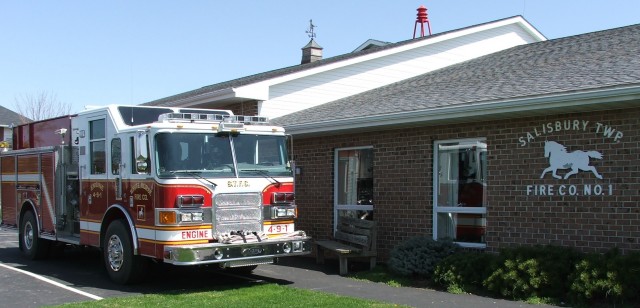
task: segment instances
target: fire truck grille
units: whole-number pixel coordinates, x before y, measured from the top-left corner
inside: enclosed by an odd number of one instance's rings
[[[258,232],[262,232],[263,216],[263,211],[260,193],[242,193],[240,194],[219,194],[214,197],[213,218],[213,233],[221,235],[241,231],[245,233]]]

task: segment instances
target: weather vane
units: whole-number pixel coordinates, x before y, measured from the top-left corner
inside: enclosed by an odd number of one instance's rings
[[[309,23],[310,23],[309,29],[305,31],[311,39],[314,39],[316,36],[316,34],[314,30],[317,26],[314,25],[311,19],[310,19]]]

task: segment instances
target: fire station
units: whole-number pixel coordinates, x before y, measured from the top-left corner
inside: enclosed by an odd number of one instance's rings
[[[624,252],[640,249],[640,184],[640,138],[640,25],[548,40],[519,15],[514,17],[396,43],[368,40],[350,54],[322,59],[322,49],[313,38],[303,50],[303,64],[213,85],[146,104],[164,106],[229,106],[269,116],[295,137],[294,156],[296,163],[296,190],[300,227],[315,239],[331,238],[338,217],[345,216],[374,220],[378,223],[378,253],[384,260],[394,245],[412,236],[425,235],[437,239],[452,238],[462,246],[493,251],[506,246],[548,244],[574,247],[584,252],[605,251],[616,246]],[[299,86],[312,79],[315,87]],[[264,94],[250,97],[248,89]],[[362,73],[355,77],[347,72],[356,70]]]
[[[547,244],[575,247],[584,252],[603,251],[616,247],[624,251],[638,250],[640,237],[639,175],[640,57],[640,25],[517,46],[320,106],[274,119],[296,136],[297,161],[300,168],[298,201],[304,212],[305,227],[315,237],[330,236],[333,216],[367,213],[380,225],[379,250],[382,255],[408,236],[429,235],[436,239],[452,238],[461,245],[494,251],[505,246]]]
[[[144,105],[208,108],[222,108],[269,117],[294,137],[296,169],[296,196],[299,209],[299,226],[315,239],[324,239],[332,236],[338,216],[344,216],[377,221],[378,228],[377,251],[384,260],[394,245],[412,236],[425,235],[438,239],[451,238],[464,247],[493,251],[506,246],[548,244],[574,247],[583,252],[604,251],[616,246],[624,252],[640,250],[640,25],[625,27],[548,40],[520,15],[461,29],[417,37],[395,44],[370,39],[351,53],[323,59],[321,46],[313,39],[303,49],[302,64],[220,83],[150,102]]]

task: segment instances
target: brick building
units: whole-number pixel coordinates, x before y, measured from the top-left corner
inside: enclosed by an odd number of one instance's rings
[[[640,24],[548,41],[521,17],[514,17],[399,43],[365,43],[352,53],[232,80],[146,103],[146,105],[218,108],[231,108],[235,113],[269,116],[295,137],[294,157],[299,173],[296,179],[296,194],[300,216],[297,226],[319,240],[330,237],[339,214],[378,221],[379,230],[377,249],[384,259],[395,244],[414,235],[453,238],[462,245],[492,251],[511,245],[551,244],[575,247],[586,252],[618,247],[624,252],[640,248]]]
[[[395,244],[411,236],[430,235],[437,239],[451,237],[464,246],[495,250],[502,247],[517,245],[550,244],[574,247],[584,252],[601,251],[617,246],[624,252],[640,249],[640,25],[620,28],[518,46],[336,101],[273,119],[295,136],[297,166],[301,169],[297,181],[297,199],[301,211],[300,227],[318,239],[331,236],[336,215],[345,215],[377,220],[379,227],[378,250],[385,257]]]

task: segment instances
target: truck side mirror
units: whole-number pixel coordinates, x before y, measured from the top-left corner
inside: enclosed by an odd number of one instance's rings
[[[148,162],[147,164],[148,158],[148,136],[145,130],[138,130],[136,138],[136,149],[135,153],[136,161],[136,168],[138,173],[146,173],[148,168]]]

